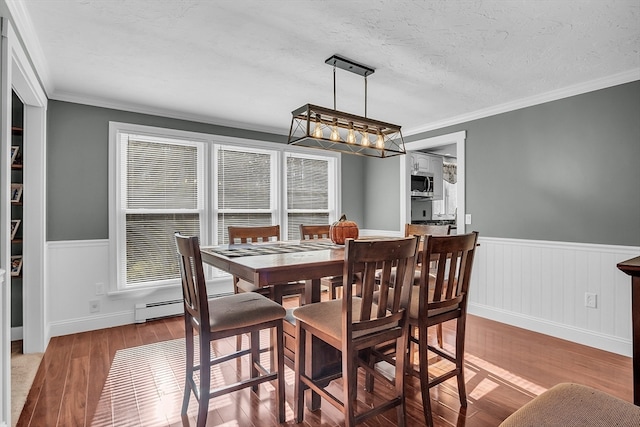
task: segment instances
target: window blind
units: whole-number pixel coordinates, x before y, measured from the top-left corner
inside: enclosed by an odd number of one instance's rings
[[[232,226],[260,226],[273,224],[273,189],[272,182],[273,154],[221,146],[218,150],[217,159],[217,205],[218,209],[217,224],[218,243],[228,243],[227,227]]]
[[[329,161],[322,159],[304,157],[289,153],[286,158],[287,217],[288,225],[288,239],[295,240],[300,238],[299,228],[300,224],[329,224],[329,199],[330,195],[329,176]]]
[[[192,144],[126,134],[122,136],[127,149],[121,151],[126,154],[126,179],[121,180],[124,187],[121,192],[122,206],[125,212],[126,253],[126,285],[134,285],[139,283],[168,280],[180,278],[173,235],[177,231],[190,235],[199,235],[200,225],[198,178],[198,147]]]

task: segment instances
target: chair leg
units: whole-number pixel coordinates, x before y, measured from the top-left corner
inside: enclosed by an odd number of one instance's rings
[[[305,347],[306,334],[304,329],[300,325],[301,322],[298,319],[296,327],[296,340],[297,346],[295,356],[294,377],[295,375],[294,384],[294,410],[296,418],[296,423],[300,423],[303,421],[304,409],[304,393],[306,388],[301,380],[301,376],[306,373],[305,368],[306,354],[305,356],[306,345]]]
[[[343,406],[345,422],[345,427],[353,427],[356,425],[355,418],[357,391],[357,364],[353,361],[359,356],[356,354],[344,354],[343,352],[342,360],[343,397],[344,396]]]
[[[200,383],[199,392],[200,396],[197,422],[197,426],[201,427],[205,426],[208,412],[210,389],[210,377],[211,373],[210,371],[211,349],[208,337],[203,337],[202,332],[199,336],[200,358]]]
[[[396,355],[395,378],[394,382],[395,384],[396,395],[401,397],[401,403],[397,407],[397,426],[402,427],[406,425],[406,403],[404,389],[404,382],[406,369],[407,353],[409,328],[405,328],[405,332],[396,342]]]
[[[191,391],[192,391],[191,386],[192,382],[190,380],[193,376],[194,357],[193,330],[189,322],[188,315],[185,314],[185,346],[186,344],[185,382],[183,402],[181,414],[185,418],[187,414]]]
[[[457,377],[458,389],[460,402],[462,407],[467,407],[466,388],[464,374],[464,362],[465,320],[465,316],[457,318],[456,337],[456,368],[458,372]]]
[[[429,387],[428,362],[428,354],[427,331],[428,327],[419,327],[419,349],[418,353],[419,359],[419,364],[420,384],[422,397],[423,409],[426,423],[428,427],[433,427],[433,418],[432,414]]]
[[[284,343],[283,330],[282,323],[279,323],[277,327],[272,329],[272,337],[271,342],[273,357],[275,361],[271,368],[277,371],[276,391],[278,411],[278,418],[280,423],[285,423],[285,386],[284,375],[285,371],[284,362],[284,353],[283,349]]]
[[[330,286],[330,298],[333,300],[335,300],[337,296],[336,294],[336,290],[337,286],[333,283],[331,283]]]
[[[260,331],[255,331],[250,333],[250,372],[251,378],[256,378],[259,374],[256,364],[260,362]],[[253,385],[252,389],[255,394],[258,390],[258,385]]]
[[[443,345],[443,332],[442,325],[441,323],[436,326],[437,328],[437,341],[440,348],[444,348]]]

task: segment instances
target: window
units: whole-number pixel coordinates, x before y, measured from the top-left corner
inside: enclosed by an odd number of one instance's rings
[[[111,291],[118,291],[180,284],[173,234],[177,231],[200,237],[202,246],[227,243],[227,227],[231,225],[265,225],[280,224],[283,239],[299,239],[299,223],[327,224],[335,221],[339,206],[338,169],[340,156],[334,153],[312,154],[307,150],[279,144],[118,123],[110,123],[110,250],[111,268],[117,278]],[[228,276],[212,268],[205,270],[211,278]]]
[[[218,146],[216,150],[216,172],[217,182],[214,208],[217,212],[217,243],[228,243],[227,226],[257,226],[277,224],[276,216],[276,193],[274,186],[277,179],[276,168],[276,152],[227,146]]]
[[[335,175],[334,162],[325,157],[315,157],[292,153],[286,153],[286,211],[288,230],[287,239],[296,240],[300,238],[299,228],[300,224],[329,224],[335,211],[334,205],[335,197],[331,191],[336,187],[333,181]]]
[[[202,160],[204,148],[202,143],[122,132],[118,134],[118,149],[122,173],[120,177],[117,205],[121,237],[118,248],[119,258],[118,278],[129,287],[144,283],[161,284],[174,281],[179,275],[175,252],[174,232],[199,235],[204,203],[199,185],[202,181]]]

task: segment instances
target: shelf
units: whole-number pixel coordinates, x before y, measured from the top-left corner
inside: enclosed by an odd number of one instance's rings
[[[14,126],[12,126],[11,131],[12,129],[12,134],[22,134],[23,132],[23,128]]]
[[[20,238],[16,239],[12,239],[11,241],[12,245],[14,242],[15,244],[22,243],[22,239]]]
[[[23,168],[23,164],[19,163],[21,164],[12,164],[11,167],[13,169],[22,170]]]

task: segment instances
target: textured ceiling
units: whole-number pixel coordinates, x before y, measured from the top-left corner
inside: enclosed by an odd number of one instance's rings
[[[368,116],[403,126],[405,134],[460,116],[621,74],[628,80],[640,79],[640,0],[440,1],[391,0],[312,1],[226,0],[213,1],[125,0],[7,0],[20,28],[50,98],[129,109],[222,124],[287,133],[293,109],[307,103],[333,107],[332,68],[323,61],[336,53],[377,69],[368,79]],[[364,80],[360,76],[337,69],[337,109],[364,115]]]

